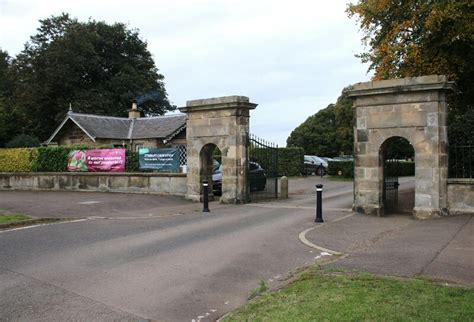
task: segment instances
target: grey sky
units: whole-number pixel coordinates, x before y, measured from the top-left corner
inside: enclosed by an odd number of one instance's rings
[[[157,0],[114,1],[22,0],[0,0],[0,47],[13,55],[17,54],[39,25],[37,20],[67,12],[83,21],[91,18],[108,22],[122,22],[140,30],[140,36],[147,41],[157,66],[165,77],[165,81],[170,100],[178,106],[184,106],[187,100],[228,95],[244,95],[260,105],[251,113],[251,132],[284,147],[289,133],[308,117],[329,104],[335,102],[343,87],[353,83],[369,80],[367,69],[354,55],[362,51],[358,29],[354,20],[349,20],[345,14],[346,0],[323,1],[311,0],[276,1],[258,0],[249,1],[207,0],[177,0],[173,1]]]

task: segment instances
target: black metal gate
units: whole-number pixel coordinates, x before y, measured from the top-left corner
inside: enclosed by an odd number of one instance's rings
[[[385,213],[389,213],[394,212],[398,210],[398,204],[399,172],[399,161],[395,159],[384,159],[384,174],[383,197],[383,201]]]
[[[250,202],[266,199],[271,199],[278,198],[278,146],[270,142],[261,139],[249,133],[247,148],[248,146],[248,157],[249,159],[247,171],[247,189]]]

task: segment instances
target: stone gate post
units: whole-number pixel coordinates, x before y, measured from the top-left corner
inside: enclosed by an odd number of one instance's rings
[[[400,137],[407,139],[413,146],[415,153],[415,202],[413,215],[418,218],[426,218],[446,214],[447,204],[447,188],[448,162],[447,147],[448,143],[447,132],[447,111],[446,94],[454,89],[454,84],[447,81],[446,76],[433,75],[418,77],[368,82],[356,84],[348,95],[353,98],[353,106],[355,110],[354,143],[355,168],[354,193],[354,210],[363,213],[380,215],[384,213],[384,207],[382,198],[383,188],[382,146],[389,138]]]
[[[187,181],[187,191],[186,198],[198,202],[201,198],[201,188],[203,180],[212,180],[209,164],[212,160],[211,154],[215,146],[220,149],[222,156],[222,195],[220,201],[224,203],[246,203],[247,157],[247,139],[249,132],[249,111],[258,105],[250,102],[248,97],[242,96],[227,96],[214,98],[187,101],[186,106],[178,109],[182,112],[187,114],[187,162],[188,166]]]

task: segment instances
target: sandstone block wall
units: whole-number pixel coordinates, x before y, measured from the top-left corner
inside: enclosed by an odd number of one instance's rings
[[[453,84],[447,81],[445,76],[433,75],[420,77],[368,82],[356,84],[349,94],[354,99],[355,117],[354,135],[355,139],[354,147],[355,165],[354,209],[359,212],[380,215],[384,213],[383,196],[383,143],[393,137],[402,137],[406,139],[412,144],[415,151],[416,183],[414,216],[421,218],[436,216],[447,213],[447,160],[447,114],[446,93],[453,90]]]
[[[178,173],[168,174],[146,173],[0,173],[0,190],[26,190],[79,191],[114,192],[164,194],[183,196],[186,194],[186,175]]]

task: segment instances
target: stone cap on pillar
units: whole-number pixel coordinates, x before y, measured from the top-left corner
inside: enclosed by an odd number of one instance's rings
[[[213,98],[201,99],[187,101],[185,107],[180,107],[179,110],[184,113],[192,111],[196,111],[211,110],[233,108],[240,108],[255,109],[258,104],[253,103],[249,102],[249,98],[245,96],[239,96],[235,95],[233,96],[226,96]]]
[[[386,94],[393,93],[397,93],[434,90],[455,91],[456,87],[454,82],[448,81],[446,75],[428,75],[426,76],[412,77],[393,79],[358,83],[353,86],[353,88],[348,91],[348,96],[351,97],[365,96]]]

